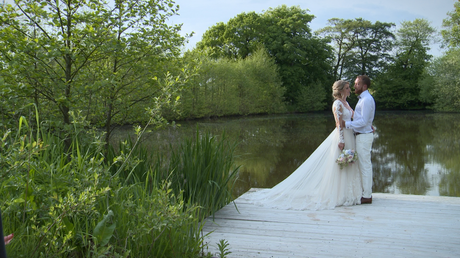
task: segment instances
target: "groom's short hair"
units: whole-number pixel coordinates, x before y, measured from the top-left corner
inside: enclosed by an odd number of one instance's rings
[[[366,75],[359,75],[358,77],[363,84],[368,86],[366,87],[369,88],[370,88],[371,84],[371,82],[370,78]]]

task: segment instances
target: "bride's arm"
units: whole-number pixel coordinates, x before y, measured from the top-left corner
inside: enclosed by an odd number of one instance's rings
[[[334,116],[336,123],[336,127],[339,133],[339,142],[338,146],[340,150],[343,150],[345,146],[344,135],[344,133],[342,125],[342,120],[343,122],[342,115],[343,107],[340,101],[335,101],[333,106],[333,110]]]

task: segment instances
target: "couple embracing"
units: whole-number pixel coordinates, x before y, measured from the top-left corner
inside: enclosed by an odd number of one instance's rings
[[[335,82],[332,87],[334,100],[332,108],[336,124],[336,128],[332,132],[308,158],[308,159],[287,178],[272,188],[249,193],[244,197],[249,201],[263,206],[281,209],[309,210],[332,209],[338,206],[372,203],[372,174],[371,151],[373,139],[373,128],[372,124],[375,112],[375,101],[368,91],[371,83],[369,77],[365,75],[361,75],[356,78],[354,88],[359,100],[354,111],[346,100],[350,96],[351,90],[349,82],[341,80]],[[356,163],[341,167],[335,162],[343,150],[355,150],[358,156]]]

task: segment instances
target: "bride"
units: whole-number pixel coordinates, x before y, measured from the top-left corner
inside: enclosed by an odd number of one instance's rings
[[[336,128],[332,132],[310,156],[310,157],[287,178],[272,188],[260,190],[246,194],[244,199],[249,202],[268,207],[283,209],[308,210],[331,209],[337,206],[360,204],[362,193],[361,179],[358,164],[350,164],[342,168],[335,162],[343,149],[351,149],[355,150],[355,139],[352,129],[341,128],[342,120],[349,121],[353,118],[353,110],[346,100],[349,96],[351,92],[349,82],[339,80],[332,85],[334,101],[332,108],[336,124]]]

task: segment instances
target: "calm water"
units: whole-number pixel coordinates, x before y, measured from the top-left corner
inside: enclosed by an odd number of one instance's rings
[[[372,156],[374,175],[373,192],[394,193],[439,196],[460,196],[460,114],[450,114],[419,112],[394,112],[378,111],[374,121],[375,132]],[[202,132],[209,132],[214,135],[221,135],[224,130],[227,137],[238,142],[237,155],[237,162],[241,167],[234,193],[237,197],[253,187],[263,188],[274,186],[292,173],[320,144],[334,128],[334,119],[330,112],[309,114],[289,115],[277,115],[182,122],[177,126],[149,133],[143,143],[163,150],[171,143],[176,143],[185,138],[195,137],[197,127]],[[119,135],[126,135],[126,131],[118,131]]]

